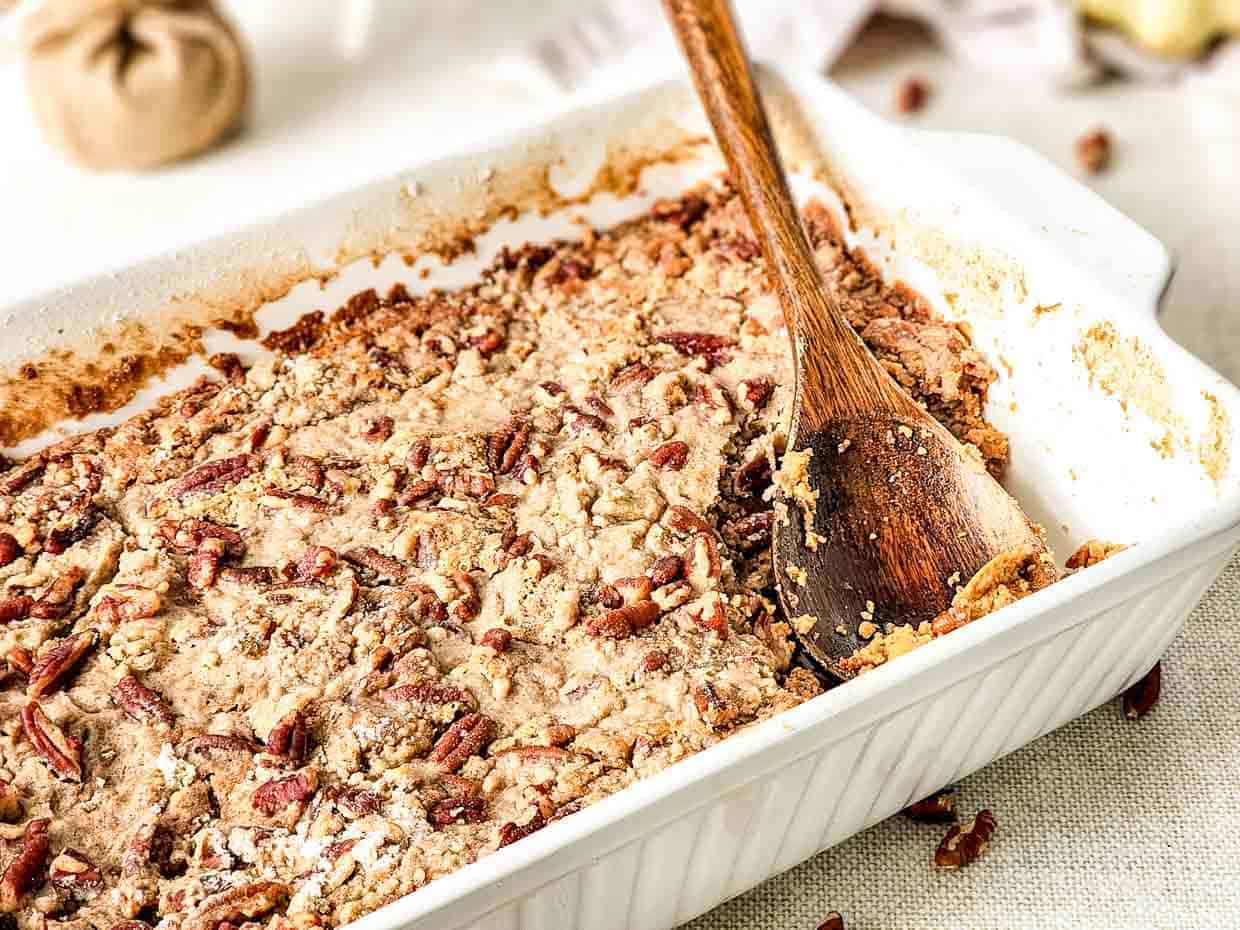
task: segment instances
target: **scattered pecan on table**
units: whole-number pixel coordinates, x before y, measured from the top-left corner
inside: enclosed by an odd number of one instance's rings
[[[934,855],[934,866],[946,870],[956,870],[975,862],[988,848],[996,828],[996,820],[989,810],[983,809],[968,823],[954,825],[943,838]]]

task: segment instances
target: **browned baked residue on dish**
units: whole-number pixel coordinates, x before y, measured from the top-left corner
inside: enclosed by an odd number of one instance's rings
[[[1122,337],[1111,322],[1103,321],[1092,325],[1083,333],[1073,350],[1074,359],[1086,369],[1090,385],[1117,399],[1126,411],[1130,405],[1160,424],[1178,431],[1183,429],[1183,419],[1173,408],[1170,390],[1162,364],[1138,337]]]
[[[201,383],[115,428],[91,433],[0,469],[0,797],[21,827],[3,841],[10,861],[23,843],[85,881],[33,869],[12,897],[20,930],[77,930],[137,920],[169,930],[214,930],[223,922],[275,928],[342,925],[819,693],[812,674],[794,669],[790,621],[778,612],[770,554],[772,469],[778,466],[792,385],[788,337],[738,200],[727,189],[705,188],[655,206],[646,218],[572,242],[504,252],[476,287],[424,296],[367,294],[270,338],[276,354],[248,370],[220,357],[221,380]],[[815,204],[805,215],[817,258],[850,318],[892,370],[963,440],[990,429],[980,415],[991,373],[959,329],[940,322],[911,290],[883,284]],[[995,435],[979,446],[998,471],[1006,451]]]
[[[202,352],[202,334],[212,328],[224,329],[246,340],[259,335],[254,317],[265,304],[283,297],[300,282],[330,280],[342,266],[361,258],[377,259],[394,252],[409,259],[429,253],[448,261],[472,251],[474,238],[498,222],[532,210],[543,213],[582,203],[603,192],[624,198],[638,189],[643,170],[659,163],[680,163],[697,155],[706,138],[659,123],[638,143],[612,143],[586,190],[569,198],[554,191],[550,170],[560,157],[551,155],[495,176],[472,190],[461,191],[451,213],[432,207],[423,208],[407,189],[401,194],[408,202],[401,221],[382,234],[346,237],[335,255],[333,268],[313,268],[301,257],[293,259],[284,270],[270,269],[245,275],[210,292],[185,294],[169,299],[169,307],[144,322],[125,322],[101,330],[95,343],[103,349],[54,349],[0,375],[0,447],[12,446],[64,422],[119,409],[155,379]]]

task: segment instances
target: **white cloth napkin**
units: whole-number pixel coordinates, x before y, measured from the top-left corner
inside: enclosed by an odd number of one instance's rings
[[[1110,70],[1145,79],[1169,78],[1188,70],[1206,70],[1211,66],[1171,63],[1146,55],[1109,30],[1084,29],[1072,0],[733,0],[751,51],[756,57],[818,68],[829,67],[845,50],[871,15],[882,12],[918,19],[928,25],[951,54],[983,69],[1069,88],[1088,83]],[[660,0],[596,0],[531,43],[524,65],[561,90],[571,90],[588,83],[592,74],[616,60],[640,53],[651,58],[670,52],[673,42],[664,24]],[[1240,87],[1240,71],[1233,71],[1232,77]],[[1215,54],[1212,61],[1234,58]]]

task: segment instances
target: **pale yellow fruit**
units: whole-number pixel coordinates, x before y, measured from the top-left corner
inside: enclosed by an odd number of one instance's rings
[[[1240,34],[1240,0],[1081,0],[1081,9],[1087,16],[1122,29],[1138,44],[1156,53],[1169,56],[1186,57],[1199,53],[1209,41],[1219,34]]]

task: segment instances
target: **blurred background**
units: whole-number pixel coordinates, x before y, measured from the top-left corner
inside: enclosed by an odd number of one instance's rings
[[[655,0],[297,0],[217,0],[218,13],[233,25],[248,68],[248,95],[237,118],[207,152],[144,172],[86,170],[74,163],[62,140],[86,131],[82,125],[59,126],[61,142],[34,115],[40,100],[53,115],[77,105],[77,123],[99,122],[105,134],[125,86],[109,87],[64,53],[41,71],[46,45],[84,27],[87,16],[113,17],[119,56],[108,67],[130,69],[144,41],[132,22],[142,8],[214,14],[207,0],[0,0],[0,80],[0,190],[9,220],[0,304],[254,219],[469,144],[567,103],[574,92],[624,87],[677,60]],[[1240,291],[1235,209],[1240,191],[1240,39],[1240,0],[738,0],[754,54],[822,70],[875,109],[917,127],[999,132],[1025,141],[1081,177],[1174,249],[1181,271],[1167,302],[1167,325],[1179,339],[1233,377],[1240,377],[1240,349],[1223,337],[1231,322],[1223,304]],[[139,128],[156,134],[194,99],[159,85],[163,111],[144,102],[113,127],[119,138]],[[61,14],[51,39],[31,35],[30,20]],[[173,68],[159,80],[194,82]],[[1080,159],[1099,159],[1091,172]]]
[[[679,61],[655,0],[219,0],[215,10],[204,0],[0,0],[0,219],[4,244],[0,310],[21,298],[210,235],[464,147],[569,104],[574,94],[624,89]],[[1033,146],[1158,236],[1174,253],[1178,270],[1163,307],[1163,322],[1175,338],[1236,382],[1240,374],[1240,0],[736,0],[755,55],[822,71],[879,113],[917,130],[997,132]],[[936,877],[924,866],[935,841],[898,817],[695,922],[695,930],[813,927],[834,907],[850,915],[849,928],[1237,926],[1235,858],[1220,858],[1218,843],[1231,840],[1217,812],[1234,810],[1240,743],[1240,640],[1216,634],[1240,621],[1232,588],[1216,587],[1168,655],[1167,697],[1152,718],[1126,730],[1113,707],[1104,707],[967,780],[964,805],[1000,811],[1004,846],[991,869]],[[220,19],[204,52],[174,64],[158,58],[186,34],[158,17],[169,12]],[[83,17],[104,16],[107,65],[91,68],[97,48],[74,46]],[[135,105],[121,79],[147,52],[157,56],[142,78],[146,95]],[[158,167],[81,166],[85,138],[97,143],[86,157],[159,161]],[[175,158],[155,144],[180,140],[195,153]],[[1172,917],[1209,911],[1212,923]],[[135,19],[145,7],[157,8],[145,26]],[[209,121],[211,138],[190,138]]]

